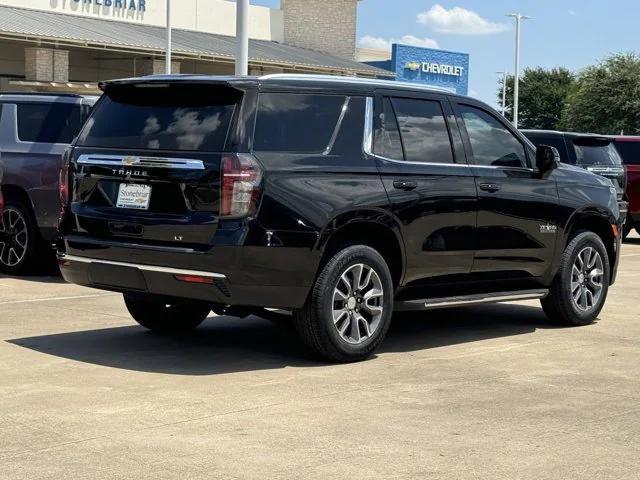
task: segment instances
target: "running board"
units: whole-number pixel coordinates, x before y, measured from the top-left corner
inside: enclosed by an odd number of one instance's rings
[[[423,310],[482,304],[537,299],[541,299],[547,296],[549,292],[547,288],[537,290],[529,290],[505,292],[499,292],[467,295],[448,297],[424,299],[395,302],[395,310],[400,311]]]

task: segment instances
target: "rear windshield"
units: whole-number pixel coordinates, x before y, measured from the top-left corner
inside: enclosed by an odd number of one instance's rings
[[[599,140],[585,140],[579,139],[574,141],[576,156],[578,165],[586,166],[595,165],[621,165],[622,161],[617,151],[611,142]]]
[[[209,85],[165,86],[160,87],[138,86],[117,87],[110,90],[96,106],[92,115],[85,125],[78,140],[78,145],[96,147],[159,150],[204,151],[214,152],[223,150],[235,108],[241,97],[240,93],[228,88]]]
[[[615,145],[625,164],[632,165],[640,165],[640,142],[618,141]]]

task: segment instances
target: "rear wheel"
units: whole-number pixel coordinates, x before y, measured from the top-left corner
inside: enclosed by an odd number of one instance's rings
[[[349,362],[362,360],[370,356],[383,340],[389,328],[393,306],[393,285],[389,269],[383,257],[375,250],[366,246],[351,246],[338,252],[325,264],[317,278],[311,293],[302,310],[294,312],[294,324],[303,341],[318,355],[331,361],[342,362]]]
[[[210,312],[210,307],[197,301],[179,300],[167,300],[149,296],[136,296],[124,294],[124,299],[126,307],[133,318],[141,325],[150,330],[165,333],[177,333],[192,330],[201,324],[207,317]]]
[[[571,241],[566,248],[562,258],[561,265],[548,295],[541,303],[546,314],[550,319],[559,324],[576,326],[590,324],[595,320],[603,307],[607,296],[610,277],[610,268],[608,256],[605,246],[599,236],[592,232],[583,231],[578,233]]]
[[[35,220],[28,206],[17,200],[7,200],[0,218],[0,271],[7,274],[26,274],[32,271],[40,257],[39,252],[42,243]]]

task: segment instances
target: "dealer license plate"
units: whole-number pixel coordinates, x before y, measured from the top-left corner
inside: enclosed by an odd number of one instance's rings
[[[128,184],[122,183],[119,187],[119,191],[116,206],[119,208],[123,208],[143,210],[148,210],[150,201],[151,191],[151,186],[139,184]]]

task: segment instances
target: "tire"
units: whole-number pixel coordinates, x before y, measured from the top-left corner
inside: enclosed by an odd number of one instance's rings
[[[124,299],[126,307],[133,318],[142,326],[154,332],[167,333],[176,333],[185,332],[196,328],[205,320],[210,312],[210,307],[197,301],[181,300],[170,301],[150,296],[136,296],[125,294]]]
[[[11,275],[28,274],[33,273],[39,261],[43,256],[44,244],[30,207],[18,199],[6,199],[0,222],[0,272]]]
[[[328,260],[319,273],[304,307],[293,314],[294,326],[302,340],[319,357],[334,362],[352,362],[364,360],[372,354],[383,340],[388,330],[393,312],[393,284],[389,269],[383,257],[375,250],[366,246],[351,246],[341,250]],[[357,288],[352,288],[360,277]]]
[[[550,320],[557,324],[571,326],[582,326],[590,324],[596,319],[603,307],[607,296],[610,278],[610,266],[607,251],[600,237],[589,231],[579,231],[572,239],[567,246],[562,256],[560,268],[553,282],[548,296],[541,301],[545,313]]]

